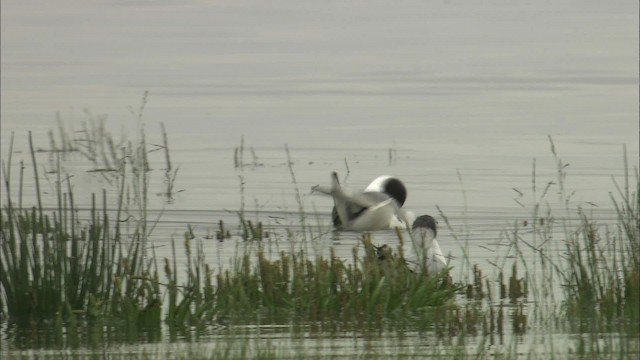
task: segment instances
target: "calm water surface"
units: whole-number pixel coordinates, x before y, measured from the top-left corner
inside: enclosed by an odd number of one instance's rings
[[[533,204],[539,201],[562,221],[572,221],[579,206],[605,224],[615,219],[609,194],[616,191],[613,181],[624,184],[623,144],[631,167],[638,164],[638,3],[621,1],[462,2],[345,2],[250,1],[231,2],[51,1],[2,2],[1,119],[2,160],[7,160],[11,132],[15,133],[12,174],[19,174],[19,160],[30,163],[26,132],[32,130],[35,148],[49,149],[48,130],[56,130],[58,117],[69,132],[79,131],[82,122],[107,116],[107,128],[115,134],[134,139],[141,106],[148,144],[161,144],[160,122],[166,126],[173,165],[179,167],[173,203],[155,194],[150,201],[150,215],[159,219],[151,239],[158,257],[169,256],[171,240],[180,241],[189,224],[205,245],[210,263],[223,266],[226,259],[250,245],[234,239],[220,243],[206,238],[217,230],[219,219],[235,229],[241,207],[249,219],[263,222],[271,232],[269,247],[274,251],[291,248],[286,229],[300,229],[298,193],[314,238],[295,244],[325,255],[331,245],[347,259],[361,234],[332,232],[329,226],[331,199],[309,193],[312,185],[329,183],[329,172],[337,170],[347,187],[357,190],[382,173],[401,176],[409,190],[407,209],[439,216],[441,247],[450,255],[456,279],[468,277],[460,247],[469,245],[470,262],[481,266],[487,276],[496,276],[495,260],[512,256],[502,233],[531,218]],[[270,329],[278,340],[333,353],[393,352],[405,348],[431,349],[420,334],[389,339],[394,345],[349,334],[323,339],[289,336],[289,329]],[[63,162],[63,171],[71,173],[79,207],[90,207],[90,194],[111,186],[75,154]],[[564,186],[571,200],[568,214],[560,201],[557,162],[551,151],[550,134],[567,173]],[[164,154],[153,152],[151,193],[163,191]],[[44,175],[45,206],[54,207],[55,174]],[[245,167],[234,168],[234,152],[243,137]],[[527,349],[540,343],[533,332],[514,341]],[[374,242],[397,244],[394,233],[374,233]],[[38,154],[41,169],[55,170],[49,153]],[[262,339],[264,334],[259,328],[248,330],[248,339]],[[196,341],[203,344],[219,336],[213,331]],[[34,190],[31,175],[26,175],[25,190]],[[35,198],[25,194],[24,203],[31,206]],[[165,349],[152,341],[146,349]],[[541,194],[549,182],[553,182],[543,199]],[[563,243],[551,246],[561,252]],[[4,352],[7,329],[2,334]],[[448,228],[440,212],[450,220]],[[2,188],[2,205],[7,191]]]

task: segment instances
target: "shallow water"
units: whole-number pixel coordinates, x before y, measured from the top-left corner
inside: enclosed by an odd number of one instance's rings
[[[219,265],[247,245],[236,238],[222,243],[207,238],[217,230],[219,219],[237,232],[238,211],[244,209],[246,218],[265,223],[273,250],[290,248],[286,230],[300,231],[300,204],[310,228],[309,241],[296,244],[325,255],[331,245],[348,260],[361,234],[332,232],[329,225],[330,199],[309,192],[313,185],[328,184],[330,171],[337,171],[346,186],[357,191],[381,173],[400,176],[410,190],[406,208],[439,217],[439,244],[451,258],[455,278],[466,279],[470,270],[462,259],[461,248],[469,246],[469,263],[480,265],[486,275],[494,278],[498,269],[493,262],[513,256],[503,234],[518,225],[526,236],[535,203],[541,202],[541,216],[550,208],[558,222],[556,238],[562,238],[561,223],[575,218],[578,206],[606,225],[616,218],[609,194],[624,183],[623,143],[630,167],[638,165],[638,4],[626,2],[570,1],[507,2],[494,0],[471,4],[460,1],[384,3],[358,2],[203,2],[194,0],[178,3],[132,1],[66,2],[23,1],[2,3],[1,116],[3,161],[7,161],[10,135],[14,131],[13,182],[17,181],[20,160],[25,160],[25,206],[34,204],[27,131],[32,130],[36,148],[49,148],[48,130],[57,131],[57,116],[69,132],[80,136],[81,122],[107,114],[108,129],[133,139],[141,112],[149,145],[161,143],[159,123],[167,127],[172,165],[179,167],[173,202],[155,194],[150,200],[150,218],[159,218],[151,238],[157,257],[169,256],[171,239],[180,242],[189,224],[205,245],[210,263]],[[360,345],[342,345],[342,337],[330,335],[329,345],[306,336],[299,344],[339,354],[396,351],[422,342],[419,335],[392,337],[393,346],[347,334]],[[78,207],[90,207],[90,194],[111,186],[75,153],[62,162],[63,172],[71,174]],[[49,153],[38,153],[46,208],[55,206],[54,190],[56,161]],[[164,154],[153,152],[151,194],[163,192]],[[567,174],[561,191],[549,135]],[[375,243],[398,244],[394,232],[374,233]],[[234,167],[234,150],[244,144],[244,167]],[[517,343],[538,344],[534,334],[515,338]],[[217,335],[203,335],[194,342],[206,343]],[[248,330],[250,339],[260,339],[257,328]],[[571,199],[566,213],[560,193]],[[287,329],[275,335],[290,342]],[[5,325],[2,337],[4,351],[8,332]],[[150,349],[164,349],[155,342],[149,342]],[[2,204],[6,205],[6,189],[2,186]],[[560,256],[563,244],[552,245]]]

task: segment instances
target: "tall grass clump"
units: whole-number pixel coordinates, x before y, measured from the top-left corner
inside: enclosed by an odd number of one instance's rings
[[[556,179],[549,181],[540,191],[536,177],[536,163],[534,159],[533,173],[531,218],[522,222],[518,220],[510,231],[504,231],[503,235],[509,242],[508,255],[513,253],[524,268],[529,290],[534,303],[532,317],[545,329],[577,332],[582,334],[573,346],[576,353],[591,357],[637,354],[639,345],[638,336],[640,328],[639,305],[640,269],[640,221],[638,192],[640,185],[637,167],[633,176],[630,172],[624,149],[624,184],[620,185],[613,179],[614,192],[610,194],[613,217],[604,219],[597,216],[598,212],[586,210],[571,203],[575,192],[570,192],[566,184],[568,164],[559,159],[553,140],[549,138],[556,166]],[[559,208],[551,206],[547,196],[557,190]],[[551,335],[548,340],[553,349],[554,340]]]
[[[93,117],[88,111],[89,120],[82,123],[83,131],[68,133],[58,117],[59,141],[49,132],[51,149],[35,149],[29,132],[30,157],[33,174],[33,194],[25,193],[24,184],[29,180],[25,173],[25,162],[21,160],[18,175],[12,174],[13,134],[7,160],[3,159],[2,175],[5,191],[0,219],[0,309],[7,326],[19,329],[39,329],[36,336],[28,336],[28,344],[23,341],[26,337],[18,336],[16,346],[73,346],[74,342],[83,337],[90,341],[106,337],[129,341],[144,336],[155,339],[160,331],[163,312],[161,287],[154,256],[149,257],[147,243],[155,225],[148,219],[147,206],[149,199],[150,178],[149,153],[164,149],[166,162],[165,175],[166,191],[159,194],[171,199],[176,192],[173,187],[178,170],[171,165],[166,132],[162,126],[164,145],[148,151],[142,116],[147,94],[134,117],[139,121],[135,139],[116,141],[106,127],[106,117]],[[91,195],[89,205],[77,206],[78,202],[87,204],[87,199],[78,199],[74,193],[73,174],[66,173],[65,163],[72,155],[89,166],[87,171],[107,180],[108,186],[98,194]],[[50,170],[43,173],[37,159],[42,152],[48,152]],[[44,199],[46,192],[40,188],[44,176],[53,190],[53,201]],[[32,207],[23,207],[23,197],[31,197],[36,204]]]
[[[6,191],[6,201],[0,215],[0,223],[2,238],[0,254],[0,282],[2,289],[3,309],[10,321],[19,324],[30,324],[57,319],[69,323],[74,323],[79,319],[93,320],[111,318],[133,323],[148,324],[158,324],[160,317],[160,292],[156,283],[146,279],[156,277],[150,264],[145,261],[146,218],[142,209],[142,217],[125,221],[129,229],[125,234],[122,229],[125,180],[123,176],[115,211],[109,210],[106,190],[102,192],[101,199],[92,194],[90,209],[77,209],[70,176],[62,176],[59,165],[55,188],[57,203],[53,211],[46,211],[43,205],[37,161],[30,132],[29,140],[37,205],[30,208],[22,207],[24,173],[20,172],[18,202],[14,201],[15,192],[11,171],[12,148],[10,148],[8,163],[3,162],[3,174]],[[135,154],[126,154],[116,165],[124,176],[127,158],[132,163],[137,162]],[[136,149],[144,148],[144,144],[139,142]],[[137,184],[143,184],[144,180],[136,179]]]
[[[624,178],[613,178],[614,191],[610,194],[612,211],[608,213],[604,209],[590,210],[574,205],[572,200],[575,194],[566,184],[568,164],[559,159],[553,140],[549,138],[556,165],[556,177],[540,185],[534,158],[530,193],[513,188],[519,195],[516,201],[520,207],[528,211],[526,219],[514,219],[512,228],[501,231],[496,243],[496,258],[489,261],[495,272],[487,277],[487,282],[496,279],[502,285],[506,267],[513,263],[513,275],[519,268],[518,275],[508,279],[509,289],[500,284],[500,298],[487,294],[490,313],[497,303],[502,310],[503,299],[509,298],[509,307],[517,306],[518,311],[513,314],[513,334],[521,334],[530,329],[542,329],[553,334],[569,330],[580,334],[578,342],[560,346],[587,357],[616,354],[622,356],[637,355],[640,343],[638,336],[640,329],[640,299],[638,294],[640,285],[640,221],[638,193],[640,189],[638,170],[630,171],[624,150]],[[475,281],[467,286],[467,299],[482,299],[482,281]],[[549,344],[552,354],[558,348],[553,335],[544,340]],[[456,235],[447,218],[440,212],[456,241]],[[469,249],[467,245],[462,245],[463,262]],[[529,194],[532,202],[521,201]],[[557,201],[549,197],[557,193]],[[479,306],[480,312],[487,310]],[[485,289],[490,290],[488,282]]]
[[[205,256],[202,242],[197,240],[191,231],[184,234],[184,250],[186,254],[186,283],[180,284],[178,280],[178,266],[176,262],[176,243],[172,240],[172,259],[164,258],[164,268],[167,281],[166,288],[166,298],[168,302],[165,320],[170,327],[172,334],[176,331],[185,329],[189,326],[194,326],[207,324],[212,320],[211,311],[214,305],[215,297],[214,278],[212,269],[205,261]],[[196,252],[193,251],[194,243]]]
[[[639,197],[640,183],[636,169],[635,179],[629,175],[625,152],[625,169],[624,188],[620,187],[614,179],[617,194],[611,194],[612,203],[615,209],[615,222],[611,225],[603,225],[593,220],[582,209],[578,210],[580,222],[578,228],[567,234],[565,259],[568,269],[565,286],[567,312],[570,318],[591,319],[586,323],[600,330],[619,328],[620,323],[637,335],[640,322],[639,306],[640,302],[640,228]]]
[[[636,167],[635,176],[630,174],[626,156],[626,147],[624,151],[624,185],[620,186],[613,178],[615,193],[610,193],[614,215],[613,221],[605,222],[596,218],[588,211],[579,206],[574,208],[571,200],[575,192],[568,192],[566,182],[568,165],[559,157],[553,140],[549,137],[552,152],[556,165],[556,179],[548,181],[541,190],[537,182],[535,158],[533,164],[531,218],[523,224],[517,221],[511,230],[502,232],[502,236],[510,242],[507,255],[514,253],[520,264],[524,267],[532,297],[537,303],[535,315],[543,321],[556,316],[556,303],[563,303],[562,313],[570,319],[579,319],[578,323],[604,329],[603,325],[616,326],[623,322],[638,325],[638,297],[640,258],[640,223],[638,191],[640,184]],[[552,209],[547,198],[556,188],[560,209]],[[558,293],[555,287],[558,282],[562,290]],[[559,302],[555,300],[557,295],[563,295]],[[520,206],[525,207],[521,202],[517,201]],[[516,190],[522,197],[523,192]]]

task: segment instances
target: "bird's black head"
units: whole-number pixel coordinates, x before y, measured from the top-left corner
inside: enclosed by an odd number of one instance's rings
[[[384,181],[383,192],[391,196],[398,202],[401,207],[406,200],[407,196],[407,192],[406,188],[402,182],[398,178],[392,177]]]
[[[434,234],[434,237],[437,236],[437,222],[432,216],[428,215],[422,215],[417,218],[414,221],[412,225],[412,230],[414,230],[420,227],[426,228],[432,230]]]

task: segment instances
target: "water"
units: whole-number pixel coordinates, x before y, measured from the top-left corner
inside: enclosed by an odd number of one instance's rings
[[[151,216],[162,215],[151,237],[159,257],[167,256],[171,239],[180,240],[189,223],[201,239],[215,233],[219,219],[234,226],[243,203],[249,219],[262,221],[271,230],[276,246],[287,248],[286,229],[299,229],[297,192],[318,238],[310,248],[324,254],[330,245],[348,259],[359,234],[331,234],[329,225],[330,199],[309,193],[314,184],[328,184],[330,171],[337,171],[348,187],[357,190],[382,173],[401,176],[410,191],[406,207],[418,213],[439,214],[438,208],[450,219],[451,229],[445,227],[440,217],[440,245],[452,257],[455,277],[468,276],[460,262],[462,241],[469,241],[471,263],[477,263],[489,274],[496,272],[491,263],[502,254],[501,231],[530,219],[533,205],[549,182],[554,182],[542,203],[563,214],[556,164],[548,138],[549,134],[568,174],[564,184],[571,196],[571,209],[581,207],[606,224],[615,218],[608,192],[616,192],[612,179],[624,184],[623,143],[627,146],[629,166],[638,165],[638,4],[626,2],[568,1],[509,2],[493,0],[470,4],[462,1],[384,3],[380,2],[203,2],[194,0],[177,3],[134,1],[104,1],[99,3],[26,1],[2,3],[2,41],[1,80],[2,158],[6,161],[11,131],[15,133],[14,175],[21,159],[29,162],[26,131],[32,130],[36,148],[48,148],[47,130],[56,129],[58,116],[70,132],[80,129],[80,122],[106,114],[109,130],[132,138],[141,112],[149,143],[161,143],[159,123],[166,125],[173,165],[179,167],[173,203],[158,195],[150,199]],[[89,194],[109,185],[99,175],[86,173],[87,163],[73,155],[63,165],[71,173],[79,207],[90,207]],[[217,263],[238,251],[239,241],[207,242],[209,261]],[[163,153],[150,154],[154,170],[151,193],[162,192]],[[234,151],[244,138],[244,162],[259,165],[234,168]],[[45,206],[54,207],[53,174],[44,182]],[[338,345],[326,352],[364,353],[367,346],[345,349]],[[393,233],[375,233],[375,242],[394,244]],[[43,169],[56,169],[43,152],[38,158]],[[285,145],[289,151],[296,183],[292,181]],[[533,335],[517,341],[534,344]],[[32,190],[29,174],[24,187]],[[288,342],[287,330],[278,333]],[[420,337],[408,336],[411,345]],[[198,344],[214,336],[197,339]]]

